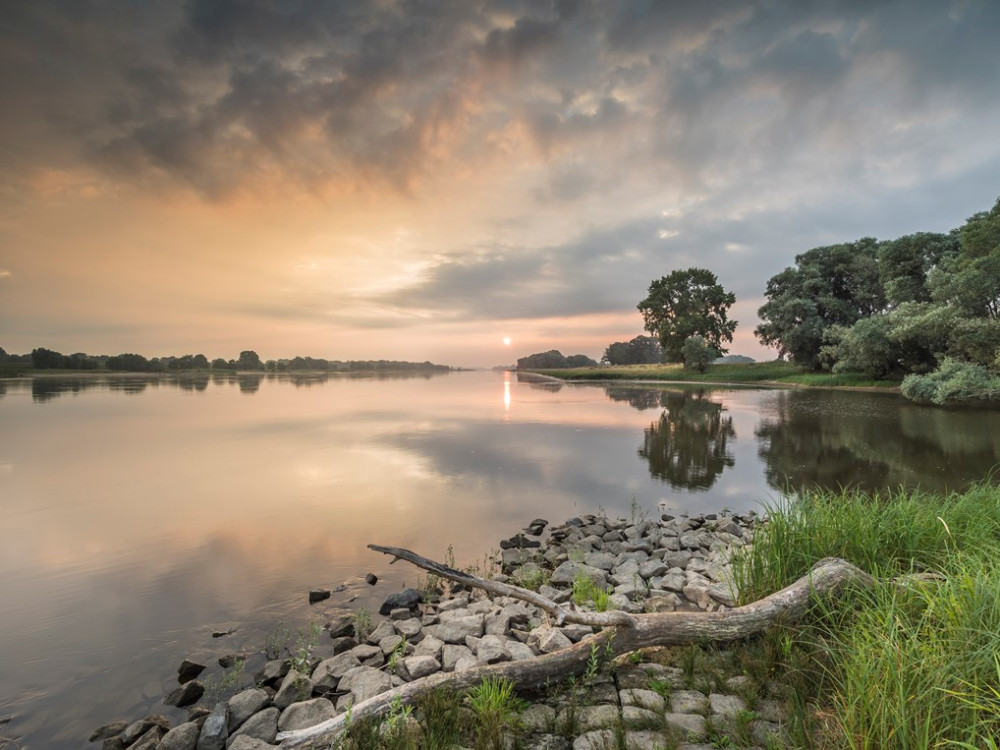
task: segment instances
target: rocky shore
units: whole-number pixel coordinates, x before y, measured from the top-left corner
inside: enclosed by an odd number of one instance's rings
[[[348,610],[335,614],[326,625],[322,642],[293,656],[268,660],[249,686],[214,704],[191,707],[186,721],[171,727],[163,715],[116,722],[95,730],[90,740],[103,743],[103,750],[250,750],[276,745],[283,733],[305,728],[350,710],[351,706],[410,681],[431,675],[552,653],[592,636],[595,629],[577,624],[556,626],[545,612],[523,601],[455,587],[442,589],[431,576],[424,590],[408,589],[386,598],[376,619]],[[531,750],[596,750],[606,748],[695,748],[772,746],[779,736],[785,712],[781,687],[745,674],[737,652],[696,646],[682,652],[640,653],[531,695],[520,714],[516,745]],[[736,605],[729,565],[734,552],[750,541],[757,517],[708,513],[702,516],[632,521],[587,515],[550,528],[541,518],[501,545],[500,573],[493,578],[537,591],[553,601],[632,613],[689,610],[717,611]],[[203,701],[206,687],[197,679],[204,665],[187,661],[178,668],[180,687],[164,699],[168,705],[187,706]]]

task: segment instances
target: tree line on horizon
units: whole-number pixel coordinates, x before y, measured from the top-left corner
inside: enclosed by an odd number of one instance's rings
[[[346,361],[297,356],[293,358],[262,361],[254,350],[242,351],[237,359],[216,358],[211,361],[203,354],[147,358],[136,353],[126,353],[113,356],[80,353],[66,354],[40,347],[32,350],[30,354],[9,354],[0,347],[0,368],[7,370],[16,369],[94,371],[167,373],[211,370],[215,372],[270,372],[277,373],[303,371],[336,372],[400,370],[425,370],[450,371],[451,367],[434,364],[428,361],[422,363],[388,360],[350,360]]]
[[[814,372],[857,372],[876,379],[902,380],[902,392],[910,399],[939,402],[1000,398],[1000,198],[990,210],[973,214],[962,226],[947,233],[920,232],[884,242],[871,238],[815,248],[794,257],[796,262],[768,280],[754,335],[766,346],[778,349],[778,356]],[[725,344],[732,342],[737,323],[727,318],[736,296],[724,289],[710,269],[693,268],[674,271],[650,284],[647,297],[637,305],[649,335],[609,344],[601,361],[613,365],[677,362],[702,370],[727,351]],[[530,362],[540,354],[518,360]]]

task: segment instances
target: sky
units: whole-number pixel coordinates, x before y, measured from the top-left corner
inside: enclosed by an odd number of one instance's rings
[[[608,344],[644,333],[637,305],[654,279],[687,267],[709,268],[738,299],[729,314],[740,323],[729,351],[765,360],[775,356],[752,337],[767,280],[809,248],[871,236],[888,239],[919,231],[948,231],[1000,197],[1000,4],[994,0],[771,0],[767,1],[413,0],[7,0],[0,24],[0,346],[12,354],[45,346],[65,353],[236,356],[246,348],[269,360],[299,355],[337,359],[427,360],[455,366],[493,366],[548,348],[599,358]]]

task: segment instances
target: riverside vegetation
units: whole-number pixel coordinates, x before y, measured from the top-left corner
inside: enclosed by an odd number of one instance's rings
[[[651,521],[584,517],[555,528],[538,548],[524,543],[504,550],[504,579],[570,599],[583,608],[646,609],[653,606],[691,606],[699,598],[703,609],[726,610],[725,580],[738,591],[740,602],[755,601],[805,574],[820,557],[840,556],[874,575],[876,584],[815,604],[809,617],[744,641],[646,650],[613,661],[595,647],[582,674],[533,694],[518,695],[510,682],[492,678],[463,690],[434,690],[410,705],[397,704],[382,718],[356,720],[333,746],[353,750],[368,748],[514,748],[558,750],[696,749],[760,747],[863,748],[997,748],[1000,709],[1000,488],[985,481],[965,492],[940,496],[916,492],[874,496],[850,492],[815,492],[780,500],[763,519],[725,515]],[[323,703],[323,717],[362,698],[361,685],[340,683],[323,698],[318,685],[336,672],[329,663],[363,650],[384,691],[425,664],[430,650],[451,648],[450,658],[485,664],[488,635],[463,639],[467,645],[447,644],[441,624],[481,622],[504,611],[505,648],[516,644],[538,652],[570,641],[520,602],[492,601],[474,592],[451,591],[432,603],[439,582],[429,578],[419,616],[397,607],[376,627],[367,615],[349,614],[327,627],[335,642],[352,648],[320,663],[319,630],[303,631],[293,648],[288,634],[269,641],[270,657],[283,649],[288,658],[270,662],[256,682],[210,711],[196,708],[186,725],[191,748],[210,747],[203,730],[223,706],[229,725],[249,700],[276,725],[264,739],[239,729],[216,746],[243,750],[273,743],[279,720],[293,726],[296,706]],[[173,749],[180,732],[120,723],[104,742],[111,748],[137,744],[146,736],[148,748]],[[594,564],[625,555],[601,576],[589,576]],[[279,677],[286,672],[276,693],[266,687]],[[346,623],[360,626],[345,642]],[[588,629],[569,625],[578,639]],[[288,702],[293,690],[304,703]],[[677,567],[688,551],[686,569]]]

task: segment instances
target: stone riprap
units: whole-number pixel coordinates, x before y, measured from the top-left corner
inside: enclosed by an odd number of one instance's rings
[[[255,678],[255,685],[208,709],[201,706],[191,709],[187,721],[171,728],[162,715],[111,724],[94,731],[92,741],[102,741],[105,750],[215,750],[266,747],[276,742],[277,732],[308,727],[348,710],[350,706],[397,686],[432,674],[530,658],[560,650],[593,634],[592,628],[572,623],[556,628],[544,612],[518,599],[487,596],[483,591],[454,591],[427,601],[423,592],[412,589],[387,597],[370,632],[357,633],[349,613],[338,612],[331,618],[325,657],[291,669],[288,660],[269,661]],[[547,522],[537,518],[523,532],[502,542],[499,580],[535,589],[555,602],[570,601],[574,585],[587,578],[608,594],[609,608],[635,613],[687,610],[719,611],[736,605],[729,565],[734,551],[747,543],[758,520],[753,515],[710,515],[630,521],[589,515],[572,519],[545,532]],[[620,735],[628,748],[680,747],[693,750],[720,736],[743,738],[740,747],[768,744],[779,730],[783,712],[776,701],[767,702],[767,711],[749,711],[741,695],[742,677],[734,675],[722,691],[677,670],[657,664],[624,662],[612,670],[530,697],[530,706],[521,715],[525,748],[560,750],[614,747]]]

